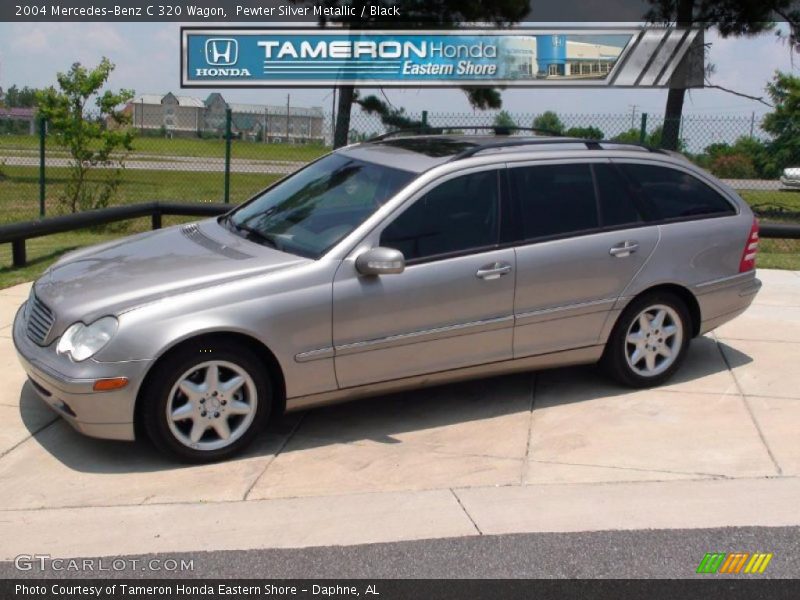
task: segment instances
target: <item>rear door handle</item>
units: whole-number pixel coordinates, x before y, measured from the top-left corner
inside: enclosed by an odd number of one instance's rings
[[[628,257],[638,249],[639,245],[637,241],[625,241],[610,248],[609,253],[611,255],[619,258]]]
[[[512,266],[507,263],[496,262],[491,264],[485,265],[476,272],[476,277],[486,280],[492,280],[497,279],[506,274],[510,273],[512,270]]]

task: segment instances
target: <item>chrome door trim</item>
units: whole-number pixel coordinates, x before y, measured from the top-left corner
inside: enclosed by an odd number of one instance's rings
[[[286,412],[301,410],[351,400],[405,390],[484,377],[530,370],[593,363],[600,359],[605,345],[593,345],[580,348],[528,356],[496,362],[479,364],[473,366],[356,386],[304,396],[298,396],[287,399]]]
[[[301,363],[328,358],[332,358],[334,355],[334,347],[326,347],[307,351],[295,355],[295,362]]]
[[[343,344],[335,347],[335,356],[342,356],[424,342],[495,330],[513,326],[514,320],[513,314],[500,317],[425,330],[395,335],[386,337]]]
[[[604,312],[610,310],[618,299],[613,298],[611,299],[604,299],[569,305],[542,309],[520,313],[516,315],[516,326],[565,318],[598,312]]]
[[[698,293],[706,293],[715,289],[739,284],[755,277],[756,273],[754,269],[746,272],[707,281],[697,284],[694,286]]]

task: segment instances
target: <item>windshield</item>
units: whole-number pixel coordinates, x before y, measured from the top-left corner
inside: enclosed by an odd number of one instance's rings
[[[368,218],[387,200],[414,177],[414,173],[365,162],[340,154],[331,154],[313,163],[277,184],[227,217],[228,225],[247,239],[285,251],[311,258],[318,258]]]

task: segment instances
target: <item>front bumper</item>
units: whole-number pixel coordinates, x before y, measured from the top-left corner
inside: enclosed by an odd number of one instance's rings
[[[783,186],[788,187],[796,188],[800,188],[800,178],[792,177],[788,177],[784,175],[780,177],[780,181]]]
[[[39,347],[26,336],[23,313],[24,305],[17,312],[13,327],[13,340],[18,357],[37,395],[78,431],[88,436],[107,439],[134,440],[134,412],[136,397],[150,361],[132,361],[105,363],[89,359],[77,364],[67,357],[58,355],[52,347]],[[96,380],[126,376],[128,384],[125,388],[104,392],[95,392],[93,386]]]

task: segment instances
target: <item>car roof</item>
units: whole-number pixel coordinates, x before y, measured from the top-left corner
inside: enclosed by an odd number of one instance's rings
[[[620,151],[636,155],[651,154],[665,158],[678,153],[671,153],[636,144],[602,140],[588,140],[579,138],[555,136],[487,135],[404,135],[395,137],[383,137],[342,148],[338,152],[354,158],[419,173],[448,162],[453,162],[475,156],[522,154],[533,154],[542,158],[542,153],[573,154],[577,157],[589,156],[597,158],[597,151]]]

